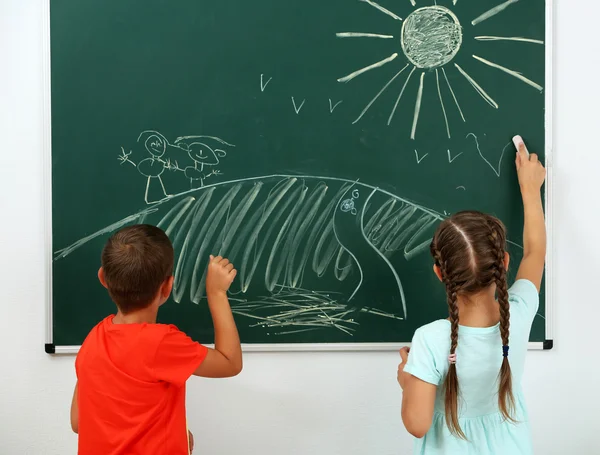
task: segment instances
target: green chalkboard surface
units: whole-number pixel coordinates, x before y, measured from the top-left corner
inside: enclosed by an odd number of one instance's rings
[[[477,209],[498,215],[507,225],[514,265],[522,255],[522,210],[514,168],[513,134],[523,134],[530,148],[543,156],[546,145],[545,115],[546,47],[545,0],[414,1],[366,0],[223,0],[215,2],[187,0],[52,0],[50,5],[52,150],[52,346],[79,346],[92,326],[115,309],[96,277],[102,247],[109,234],[124,225],[143,222],[159,225],[169,233],[176,250],[176,281],[173,296],[160,313],[161,321],[174,323],[198,340],[210,344],[214,336],[204,294],[205,267],[210,253],[227,255],[240,272],[231,292],[232,306],[243,343],[277,345],[407,343],[418,326],[446,316],[445,291],[432,273],[428,245],[438,222],[449,214],[465,209]],[[530,341],[543,342],[547,338],[544,293]]]

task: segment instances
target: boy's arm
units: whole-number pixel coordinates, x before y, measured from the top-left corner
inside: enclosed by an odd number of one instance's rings
[[[525,279],[533,283],[539,292],[543,275],[546,252],[546,229],[541,194],[541,187],[545,178],[545,171],[536,154],[528,154],[526,147],[522,139],[518,135],[514,140],[518,149],[516,164],[524,207],[523,258],[519,267],[516,279]]]
[[[72,400],[70,416],[72,431],[78,434],[79,413],[78,410],[78,400],[77,396],[78,392],[78,380],[77,382],[74,391]]]
[[[205,377],[218,378],[235,376],[241,372],[243,366],[241,345],[238,332],[227,297],[227,292],[237,273],[233,265],[227,259],[211,256],[207,275],[206,288],[209,308],[212,316],[215,333],[215,349],[209,349],[205,359],[195,371],[193,375]]]

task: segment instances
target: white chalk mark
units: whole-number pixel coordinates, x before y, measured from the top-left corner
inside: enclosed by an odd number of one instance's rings
[[[405,89],[413,73],[416,69],[416,67],[413,67],[413,68],[407,77],[407,78],[398,96],[394,106],[392,110],[388,119],[387,125],[389,126],[390,125],[398,105]]]
[[[410,0],[411,3],[413,7],[416,6],[416,0]]]
[[[232,303],[232,313],[250,318],[257,321],[249,327],[278,328],[285,330],[275,332],[274,335],[282,335],[316,330],[324,328],[334,328],[352,336],[352,333],[359,324],[354,318],[355,311],[346,304],[337,300],[337,296],[330,296],[335,293],[309,290],[278,285],[278,292],[274,295],[261,296],[257,301]],[[359,310],[360,313],[368,313],[379,316],[403,321],[402,317],[371,307],[364,307]],[[255,313],[262,310],[272,310],[264,316]]]
[[[472,57],[481,62],[491,67],[496,68],[512,76],[533,87],[540,91],[543,91],[543,87],[527,78],[520,73],[497,64],[475,55],[472,55]]]
[[[420,163],[427,155],[428,157],[428,153],[427,153],[421,157],[419,157],[418,152],[415,148],[415,153],[417,164],[421,164]]]
[[[395,19],[396,20],[401,20],[403,19],[392,12],[373,1],[371,0],[359,0],[370,5],[387,15]]]
[[[453,0],[453,5],[456,5],[458,1],[459,0]]]
[[[544,45],[544,41],[542,40],[533,39],[521,37],[512,37],[490,36],[475,36],[475,39],[481,41],[514,41],[531,43]]]
[[[272,79],[272,77],[270,77],[267,81],[263,83],[263,74],[261,74],[261,79],[260,83],[261,87],[261,92],[264,92],[265,89]]]
[[[333,112],[337,106],[343,102],[342,100],[338,101],[335,105],[332,104],[332,100],[330,99],[329,98],[330,113],[334,113]]]
[[[182,172],[193,188],[195,180],[200,182],[200,186],[204,186],[204,181],[211,176],[223,175],[217,168],[207,173],[206,166],[216,166],[220,163],[220,159],[227,155],[226,151],[197,140],[206,139],[232,147],[236,146],[214,136],[198,135],[178,137],[172,144],[159,132],[152,130],[145,130],[138,137],[137,142],[143,144],[149,156],[141,160],[136,165],[129,157],[133,152],[126,153],[122,147],[122,153],[118,158],[121,163],[128,162],[135,166],[139,173],[147,178],[146,182],[144,198],[148,205],[157,201],[149,201],[149,194],[151,182],[157,180],[165,197],[170,198],[161,175],[166,172]],[[186,156],[191,160],[190,166],[179,167],[179,161]]]
[[[122,220],[115,222],[96,232],[78,240],[72,244],[65,248],[60,249],[56,251],[54,259],[64,258],[83,245],[92,240],[100,236],[114,231],[151,213],[157,212],[159,208],[149,208],[142,211],[122,219]]]
[[[419,87],[416,100],[415,107],[413,122],[411,134],[411,139],[415,140],[415,135],[420,111],[424,85],[424,78],[425,74],[424,71],[421,75]]]
[[[450,133],[448,120],[441,93],[439,81],[439,76],[437,68],[435,71],[436,75],[436,81],[438,94],[446,126],[448,138],[452,138]]]
[[[341,33],[336,33],[336,36],[340,38],[345,38],[364,37],[373,38],[390,39],[394,39],[393,35],[386,35],[370,33],[356,32],[339,32]]]
[[[303,218],[301,208],[306,204],[303,204],[309,188],[302,182],[296,198],[295,204],[292,208],[275,238],[265,268],[265,282],[266,288],[270,291],[274,290],[285,265],[284,257],[289,253],[289,244],[286,246],[286,240],[294,236],[294,221]],[[279,261],[275,261],[279,255]]]
[[[512,141],[506,144],[503,149],[498,162],[497,168],[492,165],[489,160],[485,157],[481,151],[478,140],[477,136],[473,133],[469,133],[466,137],[472,136],[474,138],[478,152],[481,158],[485,161],[499,178],[501,174],[501,163],[506,150],[512,143]]]
[[[205,256],[217,249],[223,235],[227,230],[227,221],[225,221],[225,226],[221,226],[221,221],[228,213],[237,194],[241,190],[242,184],[236,184],[231,188],[221,200],[219,205],[214,209],[199,233],[194,247],[198,249],[196,254],[189,254],[190,258],[195,259],[191,275],[191,281],[189,291],[189,297],[192,302],[198,304],[203,295],[206,276],[206,269]],[[212,238],[216,233],[216,240]]]
[[[133,152],[131,151],[128,153],[127,154],[122,146],[121,148],[122,154],[118,156],[118,159],[121,163],[121,165],[125,163],[126,162],[128,162],[135,167],[137,167],[136,163],[135,163],[131,160],[129,158]]]
[[[447,76],[444,68],[441,68],[443,73],[449,89],[452,95],[456,105],[462,118],[463,122],[466,122],[465,118],[461,109],[459,103],[455,94],[451,86]]]
[[[344,246],[340,240],[335,227],[335,222],[333,222],[333,232],[336,239],[342,248],[346,250],[348,254],[352,257],[358,268],[360,276],[359,282],[357,286],[354,291],[348,299],[348,302],[350,302],[356,294],[362,285],[364,277],[362,269],[359,262],[355,256],[351,251],[344,247]],[[338,201],[338,206],[340,205],[345,196],[350,190],[354,185],[352,185],[341,197]]]
[[[215,140],[220,143],[231,147],[235,147],[235,145],[229,143],[223,140],[218,137],[202,135],[194,135],[190,136],[186,136],[178,137],[174,142],[175,146],[179,143],[184,140],[193,139],[206,138]]]
[[[261,210],[257,211],[255,215],[256,219],[252,218],[244,229],[232,251],[232,255],[243,246],[245,247],[240,266],[240,273],[241,289],[243,293],[247,291],[261,256],[266,246],[266,240],[270,235],[276,224],[283,214],[284,211],[296,196],[289,197],[284,204],[284,210],[281,210],[270,219],[269,218],[276,208],[279,203],[286,195],[291,188],[298,181],[293,177],[282,185],[278,185],[270,191],[267,199],[263,204]],[[259,239],[262,229],[267,223],[271,223],[271,227],[269,228],[265,239],[259,244]],[[249,233],[249,238],[245,238]]]
[[[277,188],[277,194],[263,203],[264,209],[256,213],[261,218],[254,221],[253,232],[249,240],[240,235],[240,242],[248,245],[248,256],[264,226],[270,224],[275,225],[277,221],[269,220],[270,214],[281,201],[288,190],[300,179],[337,182],[350,185],[354,184],[371,190],[377,187],[342,178],[310,175],[303,175],[297,176],[282,174],[273,174],[261,176],[238,179],[206,185],[202,188],[191,189],[166,198],[139,212],[114,223],[55,252],[55,260],[64,258],[88,242],[103,234],[111,232],[129,223],[145,217],[158,211],[160,207],[177,197],[200,193],[204,194],[227,185],[236,185],[240,183],[248,183],[277,178],[282,180],[282,186]],[[412,210],[431,216],[434,221],[440,221],[444,218],[441,213],[418,204],[408,199],[402,198],[381,188],[377,188],[378,192],[389,197],[394,201],[404,204]],[[227,209],[236,193],[227,194],[219,202],[214,209],[214,213],[209,221],[214,222],[217,210],[221,206],[225,205]],[[197,199],[196,205],[202,204],[202,208],[194,209],[194,217],[201,217],[205,207],[209,200],[202,197]],[[336,203],[338,199],[345,192],[341,192],[331,201],[331,207]],[[193,237],[202,240],[207,235],[205,231]],[[198,252],[198,245],[192,248],[194,261]],[[208,229],[208,222],[201,223],[203,229]],[[245,273],[240,266],[240,278]],[[292,201],[298,196],[291,196],[287,200]],[[266,236],[262,246],[265,246],[269,235]],[[240,189],[236,186],[235,191]],[[322,216],[327,215],[326,211]],[[286,209],[286,205],[281,212]]]
[[[407,258],[411,258],[430,247],[431,241],[430,239],[423,241],[419,244],[413,246],[421,235],[424,232],[432,226],[436,222],[426,217],[422,216],[417,222],[412,224],[412,229],[416,228],[419,222],[423,223],[422,224],[407,242],[404,248],[404,256]]]
[[[389,57],[370,65],[360,69],[344,77],[338,79],[338,82],[343,82],[345,83],[362,74],[373,69],[378,68],[394,60],[398,55],[396,52]]]
[[[214,193],[215,188],[211,188],[201,195],[196,203],[196,207],[189,213],[187,218],[180,227],[179,231],[173,243],[174,248],[180,252],[175,269],[175,278],[173,288],[173,298],[175,302],[180,303],[190,277],[190,269],[194,263],[194,256],[190,253],[192,249],[196,250],[199,246],[198,239],[194,236],[202,220],[203,216]],[[196,238],[196,242],[192,248],[192,241]],[[181,245],[183,236],[185,237]]]
[[[371,106],[378,98],[388,87],[409,65],[410,64],[407,64],[391,78],[377,94],[367,105],[363,110],[356,120],[353,121],[353,124],[357,123],[363,116],[368,110]]]
[[[448,148],[447,153],[449,163],[451,163],[457,158],[465,152],[462,152],[457,155],[453,157],[451,156],[451,152]]]
[[[418,68],[437,68],[450,62],[456,55],[460,49],[462,42],[462,29],[458,18],[452,11],[445,7],[436,5],[419,8],[409,15],[403,23],[401,31],[401,47],[407,59]]]
[[[494,16],[502,11],[508,7],[512,4],[520,0],[509,0],[485,12],[476,18],[471,22],[473,26],[478,24]]]
[[[300,114],[299,113],[303,106],[305,102],[305,100],[304,98],[302,102],[299,107],[298,105],[297,107],[294,97],[292,96],[291,98],[293,103],[294,109],[296,113],[296,114]]]
[[[461,186],[456,187],[457,191],[459,189],[465,190],[466,192],[466,188],[465,187],[461,185]]]
[[[157,224],[156,226],[164,230],[168,237],[170,236],[173,230],[178,224],[182,217],[183,217],[195,200],[195,198],[191,196],[183,199],[178,203],[168,212],[165,215]],[[164,226],[171,217],[173,217],[168,227],[166,229]]]
[[[482,87],[462,69],[459,65],[455,63],[456,67],[459,71],[467,80],[484,100],[494,108],[498,109],[498,105],[485,91]]]
[[[399,277],[395,269],[388,259],[384,256],[374,244],[370,241],[365,233],[364,226],[364,215],[369,202],[374,194],[378,191],[375,188],[369,195],[365,201],[363,205],[361,212],[360,223],[361,234],[365,240],[371,247],[384,261],[388,266],[392,272],[396,281],[400,294],[402,302],[403,310],[403,316],[407,319],[407,310],[405,297],[402,285]]]

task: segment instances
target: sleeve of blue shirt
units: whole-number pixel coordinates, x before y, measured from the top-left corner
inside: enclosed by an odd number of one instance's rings
[[[515,282],[509,290],[509,300],[510,304],[511,320],[516,317],[523,321],[528,325],[532,323],[539,309],[539,294],[536,287],[531,281],[524,279],[520,279]]]
[[[428,341],[425,333],[422,329],[418,329],[413,336],[407,363],[404,369],[404,371],[426,382],[439,386],[442,380],[442,375],[436,365],[435,355],[431,345]]]

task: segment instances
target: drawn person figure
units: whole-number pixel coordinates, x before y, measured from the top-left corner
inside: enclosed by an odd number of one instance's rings
[[[204,180],[213,175],[219,175],[219,171],[215,170],[205,174],[205,166],[217,166],[220,162],[220,158],[225,157],[226,153],[224,150],[216,148],[214,149],[205,143],[201,142],[184,142],[183,139],[195,139],[195,137],[188,137],[176,140],[175,145],[187,151],[194,164],[193,166],[189,166],[184,169],[185,176],[190,182],[191,188],[194,188],[194,182],[200,182],[200,187],[204,187]]]
[[[150,156],[150,157],[140,161],[137,166],[138,171],[147,178],[145,193],[145,202],[149,204],[148,197],[151,179],[157,179],[160,183],[164,196],[168,197],[164,184],[162,180],[161,176],[167,167],[167,163],[162,158],[166,151],[168,142],[164,136],[154,131],[147,131],[140,134],[138,138],[138,142],[143,139],[144,145]]]

